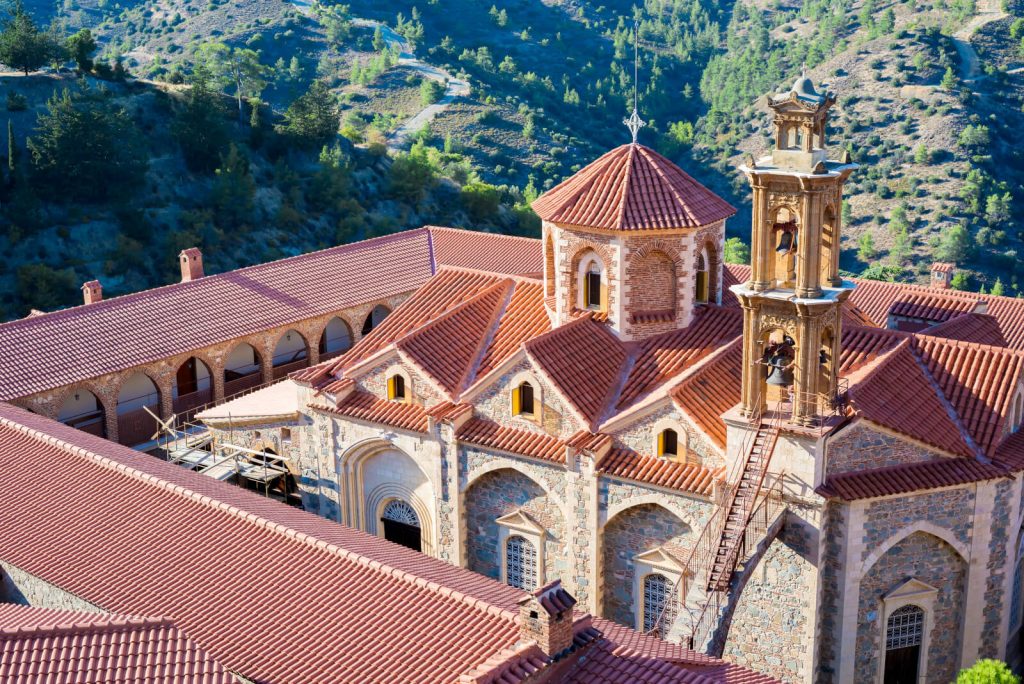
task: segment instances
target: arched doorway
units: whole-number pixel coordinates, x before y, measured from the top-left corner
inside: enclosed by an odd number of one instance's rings
[[[260,355],[253,346],[247,343],[240,343],[231,350],[225,361],[224,380],[224,396],[227,398],[262,384],[262,361]]]
[[[281,336],[274,350],[272,359],[273,373],[273,379],[278,380],[297,370],[307,367],[309,362],[309,352],[307,342],[301,334],[291,328]]]
[[[386,503],[380,518],[383,530],[383,536],[387,540],[418,551],[422,550],[422,538],[420,521],[413,507],[408,503],[400,499],[392,499]]]
[[[338,356],[352,347],[352,332],[347,323],[339,317],[333,317],[328,323],[321,336],[319,344],[320,359],[324,360]]]
[[[361,445],[342,455],[342,485],[352,513],[348,523],[376,536],[386,537],[386,529],[391,528],[392,535],[386,538],[419,550],[428,555],[434,555],[437,537],[434,486],[416,460],[390,443],[375,440]],[[416,527],[420,530],[414,540],[411,530],[406,530],[408,535],[397,537],[401,528],[393,528],[394,521]]]
[[[389,315],[390,311],[388,308],[382,305],[376,305],[365,319],[360,333],[364,336],[368,334],[374,329]]]
[[[213,398],[212,387],[212,377],[208,366],[201,360],[195,357],[190,357],[180,365],[176,372],[172,388],[173,394],[173,410],[180,420],[190,420],[198,408],[211,402]]]
[[[102,403],[92,391],[85,389],[77,389],[65,398],[58,415],[58,420],[62,423],[96,436],[106,437],[106,429],[105,412]]]
[[[117,405],[118,439],[121,444],[132,446],[152,440],[158,426],[157,421],[152,414],[160,415],[160,396],[158,386],[143,372],[136,372],[123,382],[118,395]]]

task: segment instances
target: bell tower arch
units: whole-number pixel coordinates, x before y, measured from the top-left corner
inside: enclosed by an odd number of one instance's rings
[[[744,310],[744,351],[742,407],[747,416],[762,411],[771,399],[789,407],[793,423],[810,425],[836,393],[842,305],[854,287],[839,276],[840,219],[843,184],[857,167],[848,160],[828,160],[825,147],[828,113],[836,99],[831,93],[819,94],[810,79],[802,74],[787,93],[768,98],[773,115],[774,145],[770,155],[741,166],[753,190],[752,235],[752,274],[749,282],[732,287]]]

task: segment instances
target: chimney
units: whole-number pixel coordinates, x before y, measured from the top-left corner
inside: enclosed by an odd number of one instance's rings
[[[188,282],[202,278],[204,274],[201,251],[197,248],[193,247],[182,251],[179,256],[181,271],[181,282]]]
[[[103,297],[102,292],[102,286],[99,280],[92,280],[83,284],[81,288],[83,295],[83,300],[85,305],[96,303],[102,301]]]
[[[955,270],[955,264],[947,262],[934,262],[931,268],[931,287],[939,289],[950,289],[951,283]]]
[[[573,610],[577,600],[561,587],[561,580],[555,580],[534,591],[519,601],[520,611],[520,635],[523,640],[535,641],[546,655],[556,660],[572,648],[574,639],[573,618]]]

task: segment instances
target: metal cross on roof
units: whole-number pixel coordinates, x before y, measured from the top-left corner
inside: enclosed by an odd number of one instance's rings
[[[632,141],[635,145],[637,142],[639,130],[646,125],[646,122],[641,119],[636,108],[634,106],[631,116],[623,120],[624,125],[626,125],[632,135]]]

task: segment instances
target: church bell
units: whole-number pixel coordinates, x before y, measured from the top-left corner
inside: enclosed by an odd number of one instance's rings
[[[795,249],[795,233],[790,231],[786,231],[782,233],[776,252],[780,254],[787,254]]]
[[[793,385],[793,372],[790,367],[791,359],[785,355],[779,354],[773,356],[768,359],[767,364],[769,371],[766,381],[768,385],[783,387],[788,387]]]

